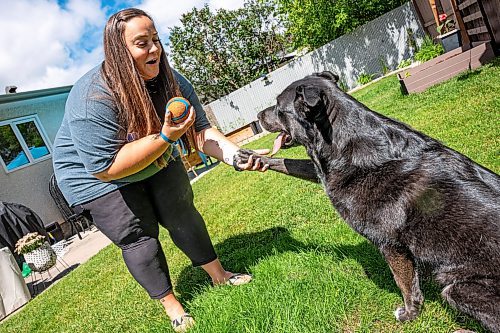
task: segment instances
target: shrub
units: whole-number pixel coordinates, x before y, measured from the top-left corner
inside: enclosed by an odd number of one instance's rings
[[[419,49],[414,56],[415,60],[422,62],[425,62],[434,58],[444,53],[444,49],[442,45],[434,42],[432,38],[428,36],[424,36],[423,42]]]
[[[399,69],[407,67],[411,65],[412,64],[412,60],[411,58],[409,59],[405,59],[401,61],[397,67],[397,69]]]
[[[345,92],[347,92],[349,89],[349,87],[344,77],[340,77],[340,79],[339,79],[337,84],[340,89]]]
[[[357,82],[361,85],[367,84],[373,80],[374,75],[372,74],[361,73],[357,80]]]

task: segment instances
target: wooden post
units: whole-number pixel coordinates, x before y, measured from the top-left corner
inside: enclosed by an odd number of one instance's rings
[[[457,5],[456,0],[450,0],[454,14],[455,18],[457,24],[461,34],[462,44],[465,49],[470,49],[470,40],[464,23],[462,17]]]
[[[426,23],[424,19],[423,18],[422,14],[416,0],[411,0],[411,2],[417,15],[422,27],[423,27],[425,31],[425,23]]]
[[[439,19],[439,15],[437,10],[436,1],[434,0],[429,0],[429,3],[431,7],[435,20],[436,24],[436,26],[439,26],[440,22]]]

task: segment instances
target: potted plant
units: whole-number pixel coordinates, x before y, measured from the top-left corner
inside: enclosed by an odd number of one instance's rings
[[[440,14],[439,17],[439,23],[437,27],[437,30],[440,35],[437,38],[441,39],[441,43],[446,53],[461,46],[461,37],[460,30],[455,28],[455,22],[448,18],[447,14]]]
[[[56,263],[57,256],[56,254],[50,245],[45,239],[45,237],[40,235],[36,232],[32,233],[28,233],[16,242],[15,248],[15,252],[21,255],[23,255],[26,262],[32,270],[39,271],[46,271]]]

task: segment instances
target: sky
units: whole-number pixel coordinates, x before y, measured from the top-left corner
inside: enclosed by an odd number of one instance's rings
[[[165,42],[168,38],[169,28],[179,24],[181,15],[189,11],[194,7],[201,8],[206,2],[213,10],[221,8],[232,10],[242,7],[244,0],[115,0],[0,0],[0,95],[5,93],[5,86],[18,86],[17,92],[21,92],[70,85],[74,84],[80,77],[103,60],[102,32],[108,17],[119,10],[130,7],[143,9],[152,16],[161,38]]]

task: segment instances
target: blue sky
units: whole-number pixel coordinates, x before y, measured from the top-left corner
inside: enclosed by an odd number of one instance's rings
[[[108,17],[115,12],[123,8],[136,7],[143,9],[152,16],[162,39],[167,41],[169,28],[179,24],[180,16],[194,7],[201,7],[207,2],[212,9],[236,9],[243,5],[244,0],[116,0],[9,0],[0,2],[0,43],[1,47],[0,58],[0,94],[4,94],[4,87],[8,85],[18,86],[18,92],[72,85],[79,77],[102,61],[102,31]]]

